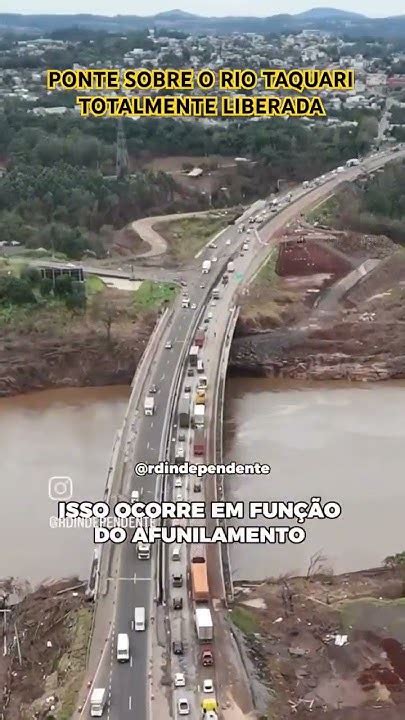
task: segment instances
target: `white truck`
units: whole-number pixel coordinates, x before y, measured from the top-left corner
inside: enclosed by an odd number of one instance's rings
[[[147,543],[138,542],[137,547],[137,555],[138,559],[147,560],[151,559],[150,558],[150,545],[151,544]]]
[[[234,270],[234,263],[233,261],[229,261],[227,265],[227,271],[228,273],[232,273]]]
[[[351,158],[353,159],[349,159],[346,163],[346,166],[349,167],[360,165],[360,160],[356,158]]]
[[[211,260],[204,260],[202,266],[202,272],[203,274],[207,274],[210,272],[211,266]]]
[[[154,398],[151,396],[146,396],[144,404],[144,414],[150,416],[154,414],[155,404]]]
[[[107,697],[107,693],[106,688],[95,688],[92,692],[90,700],[90,717],[102,717],[106,703]]]
[[[213,640],[213,623],[211,613],[209,608],[196,608],[195,613],[195,621],[196,629],[198,640],[204,642]]]
[[[203,404],[195,404],[194,407],[193,419],[195,428],[196,427],[204,427],[205,417],[205,405]]]
[[[212,294],[212,298],[215,300],[220,298],[220,289],[217,287],[213,289]]]
[[[190,306],[190,300],[188,296],[184,296],[183,295],[181,304],[182,308],[189,308]]]

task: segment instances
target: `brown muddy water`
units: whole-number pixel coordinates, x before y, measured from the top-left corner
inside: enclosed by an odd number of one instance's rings
[[[50,488],[50,478],[57,476],[71,478],[73,499],[101,500],[103,496],[115,435],[123,421],[129,395],[128,387],[107,387],[103,388],[65,389],[40,392],[13,398],[0,399],[0,455],[2,459],[1,479],[0,528],[1,566],[0,577],[12,576],[26,579],[34,584],[46,578],[66,576],[76,574],[84,578],[88,576],[93,550],[90,528],[50,528],[50,517],[56,515],[56,502],[50,499],[49,492],[54,495],[55,489]],[[56,490],[69,492],[69,480],[60,482]]]
[[[226,458],[242,463],[253,462],[268,463],[273,469],[269,476],[237,476],[227,478],[227,497],[233,500],[309,500],[314,496],[339,502],[344,510],[337,520],[316,519],[305,522],[307,537],[302,545],[245,545],[231,546],[231,560],[234,579],[256,580],[288,573],[299,574],[306,573],[311,555],[319,551],[326,557],[325,564],[337,573],[378,566],[386,556],[405,550],[405,541],[403,532],[405,505],[405,383],[348,385],[338,384],[300,386],[268,380],[231,378],[227,382],[225,437]],[[282,524],[269,520],[262,525]]]

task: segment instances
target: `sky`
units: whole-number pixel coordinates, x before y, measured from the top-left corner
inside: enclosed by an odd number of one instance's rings
[[[370,17],[385,17],[389,15],[396,15],[405,14],[405,5],[404,0],[388,0],[383,4],[375,0],[356,0],[352,2],[345,0],[334,2],[329,5],[324,3],[318,5],[314,2],[298,0],[279,0],[270,6],[266,0],[251,0],[247,5],[246,0],[223,0],[219,3],[215,0],[173,0],[173,4],[169,4],[168,0],[151,0],[145,9],[145,4],[126,0],[117,0],[112,5],[111,0],[0,0],[0,12],[32,14],[64,14],[87,13],[103,15],[110,15],[120,14],[149,15],[170,10],[174,8],[206,16],[219,16],[232,15],[267,16],[280,13],[298,13],[318,6],[331,7],[364,14]]]

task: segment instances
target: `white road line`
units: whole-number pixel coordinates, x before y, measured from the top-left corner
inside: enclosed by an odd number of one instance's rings
[[[133,665],[133,658],[131,654],[130,661],[130,666],[132,669]]]
[[[153,421],[151,421],[151,429],[153,426]]]
[[[133,580],[134,584],[136,584],[136,573],[134,573]]]
[[[148,440],[147,445],[147,449],[149,449],[149,446],[150,444]]]
[[[165,375],[164,373],[160,379],[162,382],[165,378]]]
[[[132,704],[132,699],[130,695],[129,697],[129,710],[131,710]]]

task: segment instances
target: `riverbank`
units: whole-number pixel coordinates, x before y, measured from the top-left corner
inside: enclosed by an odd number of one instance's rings
[[[309,711],[314,719],[370,720],[383,717],[387,720],[396,720],[403,715],[405,708],[403,685],[405,674],[404,630],[403,625],[404,591],[403,574],[400,569],[382,568],[335,576],[315,565],[306,577],[290,577],[253,584],[239,584],[236,588],[236,600],[230,617],[243,635],[245,648],[256,677],[253,684],[267,689],[270,698],[268,708],[258,708],[264,717],[287,720],[293,712],[296,717],[306,717]]]

